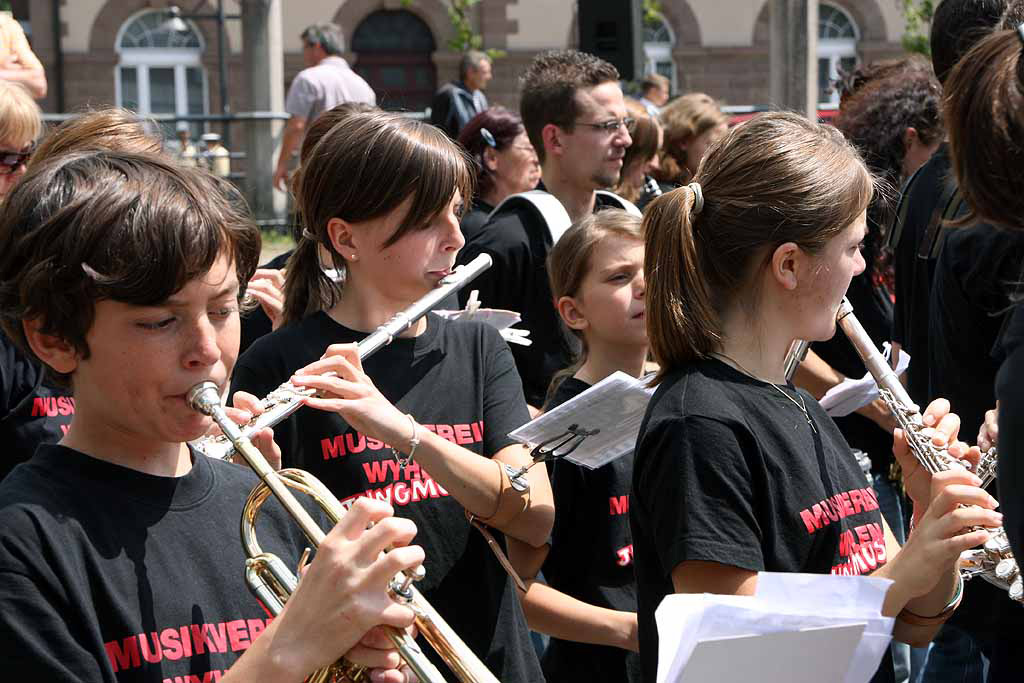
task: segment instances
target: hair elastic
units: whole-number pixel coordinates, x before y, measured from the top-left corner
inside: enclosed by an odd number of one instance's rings
[[[695,181],[687,185],[687,188],[691,190],[694,195],[694,200],[692,208],[692,213],[699,214],[702,210],[704,206],[704,200],[701,185]]]
[[[490,131],[486,128],[481,127],[480,132],[481,137],[485,143],[490,147],[495,148],[497,147],[496,141],[494,137]]]

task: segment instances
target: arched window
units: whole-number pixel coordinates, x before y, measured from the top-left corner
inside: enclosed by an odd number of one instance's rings
[[[670,80],[672,93],[677,91],[676,71],[672,56],[672,51],[675,41],[674,37],[668,25],[663,18],[659,17],[655,19],[645,19],[643,30],[643,43],[645,59],[645,73],[659,73]]]
[[[351,49],[356,53],[355,71],[364,77],[375,91],[379,105],[386,109],[399,109],[421,111],[428,107],[436,89],[436,69],[431,58],[436,46],[432,32],[424,21],[411,12],[403,10],[379,10],[368,15],[354,30]]]
[[[173,30],[165,11],[149,10],[134,16],[123,25],[116,38],[116,49],[119,55],[119,63],[115,73],[117,105],[145,114],[166,113],[181,115],[206,113],[208,109],[207,82],[201,59],[204,46],[201,37],[190,22],[185,23],[186,31]],[[203,132],[199,123],[189,125],[194,140]],[[173,137],[175,125],[166,122],[163,127],[167,137]]]
[[[818,57],[818,83],[820,103],[838,105],[839,95],[832,86],[839,76],[839,70],[847,72],[853,69],[857,63],[857,45],[859,34],[856,26],[850,17],[842,9],[822,2],[819,6]]]

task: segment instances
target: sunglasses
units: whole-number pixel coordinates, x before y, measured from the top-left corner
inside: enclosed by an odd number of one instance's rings
[[[21,166],[29,160],[34,150],[34,146],[26,151],[10,151],[0,150],[0,175],[12,174]]]

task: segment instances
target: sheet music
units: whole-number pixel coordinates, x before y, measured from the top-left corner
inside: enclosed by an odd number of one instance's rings
[[[666,597],[656,611],[659,639],[657,683],[688,683],[699,680],[713,680],[717,683],[749,680],[748,660],[768,662],[779,647],[792,647],[782,662],[762,670],[755,680],[774,683],[791,683],[795,681],[834,681],[838,683],[868,683],[890,644],[894,619],[880,614],[890,580],[872,577],[760,572],[755,596],[675,594]],[[833,654],[833,659],[817,660],[806,653],[824,650]],[[840,673],[830,666],[843,659]],[[700,677],[709,670],[716,674],[712,677]],[[817,672],[810,679],[802,676]]]
[[[433,313],[451,320],[472,320],[486,323],[500,330],[506,329],[521,321],[521,316],[517,312],[500,309],[478,308],[472,311],[464,309],[456,311],[444,310],[437,310]]]
[[[832,388],[818,401],[831,417],[839,417],[847,415],[870,403],[879,397],[877,385],[870,373],[866,373],[862,378],[858,379],[847,378]],[[895,373],[898,377],[905,372],[911,361],[910,354],[901,349]],[[890,352],[890,346],[887,341],[884,345],[883,355],[888,359]]]
[[[573,424],[587,430],[600,430],[598,434],[586,437],[578,448],[565,459],[589,469],[595,469],[633,451],[640,426],[654,389],[646,387],[647,377],[637,379],[619,370],[577,396],[510,433],[511,438],[531,448],[566,433],[568,427]]]

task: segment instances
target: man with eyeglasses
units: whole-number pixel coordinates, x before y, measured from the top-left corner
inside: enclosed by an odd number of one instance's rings
[[[523,327],[531,331],[532,345],[512,347],[528,404],[535,410],[541,408],[552,376],[572,363],[576,342],[564,333],[554,307],[545,265],[549,250],[569,225],[593,212],[614,206],[640,214],[631,203],[603,189],[615,186],[619,180],[626,148],[631,144],[630,124],[616,68],[600,58],[574,50],[560,50],[538,54],[523,76],[520,110],[524,126],[541,163],[542,179],[537,191],[507,198],[459,254],[459,263],[466,263],[482,253],[490,254],[495,264],[472,284],[483,304],[489,307],[520,311]]]
[[[318,23],[307,27],[301,35],[305,68],[297,74],[288,91],[285,108],[291,116],[286,126],[282,139],[281,148],[273,179],[273,186],[284,192],[292,155],[299,147],[307,127],[320,113],[345,102],[362,102],[372,105],[376,105],[376,95],[367,82],[350,68],[347,62],[340,56],[343,50],[343,41],[341,29],[336,23]]]

